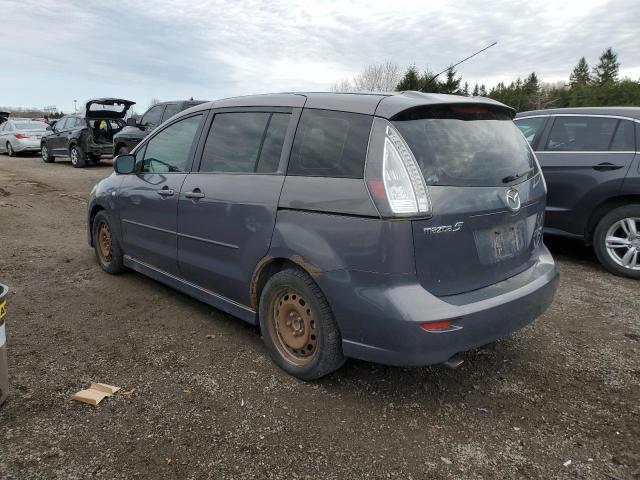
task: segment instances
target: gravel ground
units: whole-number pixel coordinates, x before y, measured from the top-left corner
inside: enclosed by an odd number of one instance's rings
[[[101,272],[85,239],[85,200],[93,183],[110,173],[110,164],[74,170],[67,161],[46,165],[36,158],[1,156],[0,161],[0,281],[9,285],[7,332],[12,391],[7,403],[0,410],[0,479],[161,478],[320,478],[325,479],[582,478],[623,479],[640,478],[640,283],[608,275],[580,243],[546,239],[563,273],[556,301],[543,317],[512,337],[465,355],[466,363],[456,371],[440,366],[404,370],[351,360],[340,371],[316,383],[303,383],[283,373],[270,362],[257,331],[238,320],[133,272],[114,277]],[[97,407],[70,401],[70,395],[96,381],[117,385],[133,393],[107,398]]]

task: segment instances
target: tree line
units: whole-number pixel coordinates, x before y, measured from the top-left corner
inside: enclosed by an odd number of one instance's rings
[[[437,77],[428,68],[421,72],[412,64],[402,74],[398,66],[390,62],[368,66],[352,80],[346,79],[334,84],[332,91],[395,91],[413,90],[431,93],[440,93],[470,96],[485,96],[506,104],[520,111],[549,108],[591,106],[640,106],[640,80],[619,77],[620,61],[611,46],[601,54],[596,65],[591,69],[584,56],[580,58],[570,74],[568,82],[546,83],[542,82],[534,71],[524,78],[518,78],[508,84],[501,82],[487,90],[486,85],[464,81],[454,68],[450,68],[442,75]]]

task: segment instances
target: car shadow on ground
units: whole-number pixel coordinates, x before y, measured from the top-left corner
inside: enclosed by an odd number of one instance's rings
[[[556,258],[564,260],[571,260],[583,263],[599,265],[599,262],[592,247],[585,245],[583,241],[577,239],[573,239],[557,236],[545,235],[544,242],[553,256]]]

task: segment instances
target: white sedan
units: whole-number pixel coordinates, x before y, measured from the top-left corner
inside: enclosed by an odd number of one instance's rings
[[[48,126],[45,122],[28,119],[11,119],[0,125],[0,151],[12,156],[19,152],[34,151],[39,151],[41,138]]]

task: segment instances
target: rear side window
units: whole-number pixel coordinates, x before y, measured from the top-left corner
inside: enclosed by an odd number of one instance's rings
[[[422,172],[427,185],[472,186],[497,186],[520,183],[536,174],[535,160],[527,141],[512,120],[510,115],[503,110],[482,106],[453,106],[447,107],[418,107],[399,114],[391,121],[407,142]]]
[[[202,117],[202,115],[197,115],[179,121],[164,129],[152,138],[147,144],[142,163],[142,172],[157,172],[161,173],[176,172],[182,172],[186,171],[192,145]]]
[[[167,104],[162,118],[162,122],[172,117],[180,111],[179,105],[177,104]]]
[[[352,113],[312,109],[305,109],[302,114],[293,147],[288,169],[287,175],[351,178],[363,178],[366,153],[373,117],[366,115]]]
[[[619,119],[603,117],[560,116],[555,118],[547,143],[546,150],[551,151],[609,151]]]
[[[524,135],[526,139],[529,144],[533,144],[535,138],[539,135],[547,117],[530,117],[532,118],[515,119],[514,121],[516,125]]]
[[[146,126],[158,126],[161,122],[161,118],[164,106],[165,105],[156,105],[147,111],[143,116],[140,122],[141,125]]]
[[[613,151],[635,151],[635,146],[634,123],[628,120],[620,120],[618,124],[612,140],[610,150]]]
[[[233,112],[229,113],[220,113],[215,115],[204,149],[199,172],[252,173],[272,173],[277,171],[285,137],[291,114],[281,113],[249,112]]]

